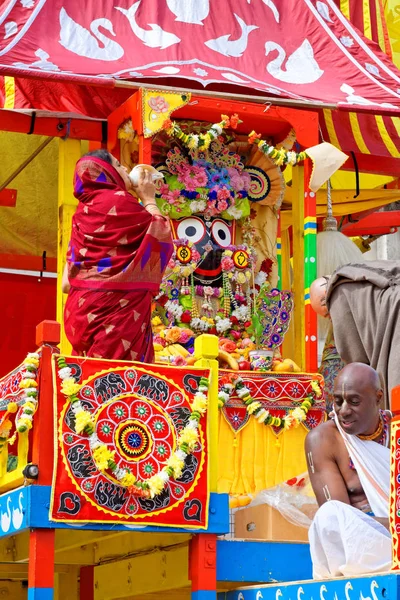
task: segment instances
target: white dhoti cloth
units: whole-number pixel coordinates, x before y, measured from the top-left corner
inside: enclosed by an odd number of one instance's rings
[[[343,576],[347,577],[384,572],[390,570],[392,563],[391,557],[392,551],[392,545],[391,536],[388,530],[370,516],[355,508],[339,501],[329,501],[320,507],[315,516],[309,531],[309,537],[314,579],[324,579]]]
[[[332,500],[319,507],[309,531],[309,537],[314,579],[322,579],[340,576],[346,577],[388,571],[391,567],[392,540],[389,531],[370,516],[355,508],[342,502]],[[336,423],[351,458],[372,511],[376,517],[389,518],[390,469],[390,453],[389,449],[374,442],[361,440],[355,436],[346,434],[341,428],[336,417]]]

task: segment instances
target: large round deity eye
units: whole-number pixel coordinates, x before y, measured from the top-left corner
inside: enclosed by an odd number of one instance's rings
[[[206,232],[204,223],[199,219],[195,217],[191,217],[183,219],[179,223],[177,227],[177,235],[179,239],[184,238],[191,242],[195,244],[201,241],[204,237]]]
[[[222,220],[217,219],[212,222],[212,236],[215,242],[220,246],[224,248],[228,247],[232,241],[232,235],[230,227]]]

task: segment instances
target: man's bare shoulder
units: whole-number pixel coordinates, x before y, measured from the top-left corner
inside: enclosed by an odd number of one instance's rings
[[[338,431],[334,421],[332,420],[328,420],[310,431],[306,437],[306,448],[310,448],[318,446],[325,446],[331,443],[335,439],[337,438]]]

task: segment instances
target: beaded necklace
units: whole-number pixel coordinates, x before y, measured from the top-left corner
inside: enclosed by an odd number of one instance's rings
[[[381,445],[387,447],[389,440],[388,432],[389,426],[389,418],[385,411],[381,410],[380,409],[379,414],[380,418],[377,430],[373,434],[369,436],[364,436],[358,435],[359,439],[370,441],[382,434],[381,440],[375,442]],[[354,464],[351,458],[349,458],[349,465],[350,469],[356,471]]]

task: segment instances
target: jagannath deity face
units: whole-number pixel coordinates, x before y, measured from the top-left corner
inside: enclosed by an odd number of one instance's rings
[[[195,283],[206,284],[216,288],[222,285],[222,274],[221,261],[223,253],[228,247],[235,244],[235,236],[236,230],[234,221],[227,221],[220,217],[206,217],[202,215],[194,215],[182,219],[171,221],[175,239],[185,239],[192,243],[196,250],[201,256],[206,255],[199,263],[194,273],[194,277]],[[180,258],[185,260],[184,256]]]

